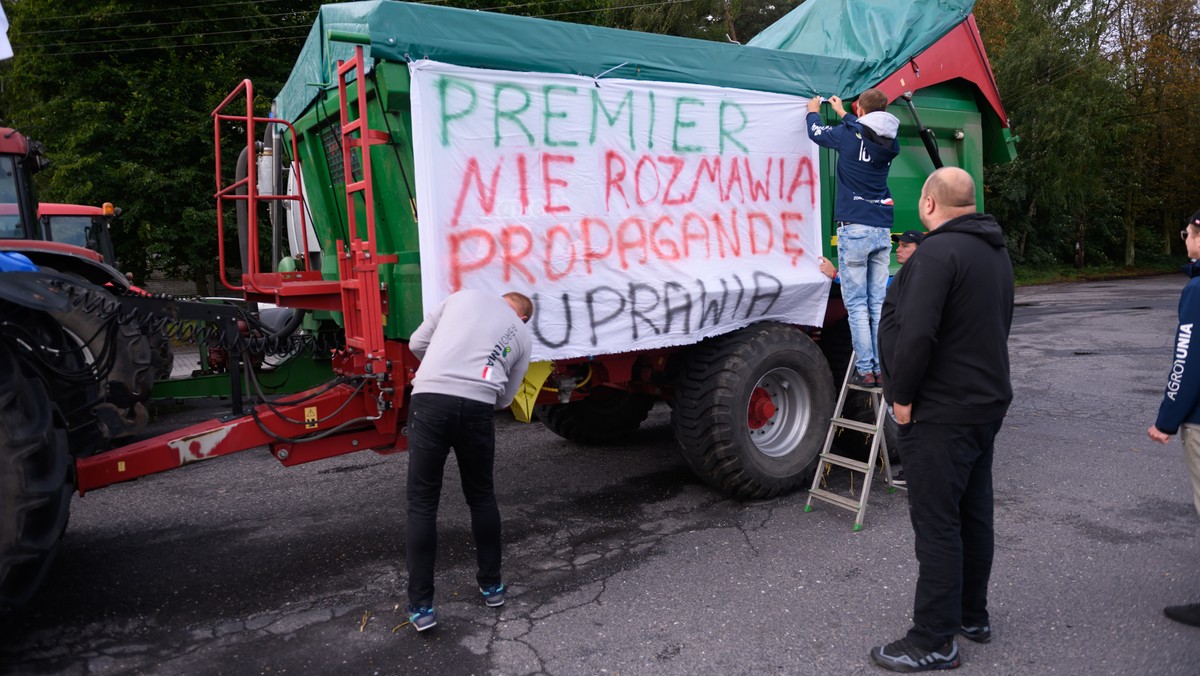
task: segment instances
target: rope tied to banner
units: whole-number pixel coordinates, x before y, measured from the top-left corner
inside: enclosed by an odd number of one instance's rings
[[[594,85],[598,88],[600,87],[599,80],[606,75],[627,65],[631,62],[626,61],[603,72],[594,76],[593,77]]]

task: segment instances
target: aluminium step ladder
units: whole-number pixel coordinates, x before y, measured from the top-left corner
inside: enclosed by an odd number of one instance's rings
[[[888,414],[882,397],[882,388],[852,384],[849,379],[854,370],[855,358],[853,352],[846,372],[809,493],[804,512],[811,512],[813,500],[817,499],[856,513],[853,531],[861,531],[871,485],[873,469],[878,459],[882,454],[884,474],[889,492],[893,492],[898,486],[893,478],[887,446],[883,429]],[[855,499],[821,488],[822,479],[831,467],[837,465],[863,475],[861,493]],[[869,455],[865,462],[834,453],[834,440],[839,429],[848,429],[864,433],[871,439]],[[873,423],[849,419],[842,415],[850,391],[865,391],[871,398],[876,417]],[[850,490],[853,495],[853,473]]]

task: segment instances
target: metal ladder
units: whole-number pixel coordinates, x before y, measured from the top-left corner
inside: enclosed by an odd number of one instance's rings
[[[873,468],[882,451],[884,473],[889,492],[893,492],[898,487],[893,478],[886,441],[882,432],[887,414],[883,400],[881,387],[873,387],[850,384],[850,376],[854,371],[855,356],[852,352],[849,366],[845,375],[833,416],[819,460],[804,511],[811,512],[814,498],[857,513],[853,528],[856,532],[861,530],[872,481]],[[855,499],[821,488],[822,478],[832,465],[844,467],[863,476],[861,492]],[[833,442],[839,429],[848,429],[862,432],[871,438],[869,456],[866,462],[855,460],[833,452]],[[870,396],[876,412],[875,423],[858,421],[843,417],[844,406],[851,390],[867,392]]]

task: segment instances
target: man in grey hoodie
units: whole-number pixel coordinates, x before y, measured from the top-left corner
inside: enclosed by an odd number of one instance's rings
[[[837,150],[837,191],[833,215],[837,225],[838,247],[842,297],[848,313],[856,359],[852,380],[856,385],[879,386],[879,365],[877,356],[878,330],[883,301],[887,286],[891,231],[893,223],[893,201],[887,183],[891,162],[899,153],[897,118],[886,111],[888,98],[881,90],[867,89],[852,104],[852,112],[846,111],[840,98],[832,95],[828,100],[842,120],[840,125],[826,126],[821,123],[819,97],[813,97],[808,101],[807,134],[816,145]]]
[[[521,293],[511,292],[501,296],[469,288],[451,295],[423,321],[410,338],[409,349],[422,361],[414,378],[408,418],[408,453],[406,550],[410,623],[420,632],[437,625],[433,607],[435,558],[437,543],[436,521],[445,461],[451,447],[455,452],[463,489],[471,514],[472,529],[477,551],[477,582],[486,605],[493,607],[503,605],[505,589],[501,576],[501,523],[493,485],[495,439],[493,412],[508,407],[518,392],[528,366],[532,340],[525,324],[533,312],[532,301]]]

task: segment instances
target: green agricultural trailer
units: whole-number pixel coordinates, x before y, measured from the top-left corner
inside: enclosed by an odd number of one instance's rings
[[[519,290],[534,298],[534,360],[513,413],[581,443],[608,443],[636,430],[657,400],[669,403],[680,452],[701,479],[736,498],[764,498],[794,490],[810,479],[835,404],[835,374],[844,370],[849,350],[844,308],[816,264],[820,255],[837,258],[831,230],[835,158],[809,142],[804,129],[805,105],[813,95],[853,98],[872,85],[885,91],[901,124],[901,154],[891,172],[897,231],[917,227],[915,207],[921,184],[936,165],[963,166],[983,188],[982,166],[1014,156],[1006,119],[968,0],[808,1],[747,45],[715,43],[489,13],[378,0],[324,6],[271,113],[255,108],[259,96],[246,80],[213,112],[222,280],[246,299],[328,318],[342,326],[344,345],[332,355],[334,379],[319,388],[256,405],[247,416],[208,422],[73,461],[75,472],[60,475],[80,493],[265,444],[285,466],[362,450],[403,452],[410,380],[420,365],[406,344],[427,310],[456,289]],[[31,536],[0,544],[0,577],[17,556],[47,558],[55,543]],[[244,261],[225,249],[226,212],[246,211]],[[278,243],[286,220],[291,252],[262,261],[268,222]],[[6,472],[38,454],[27,449],[0,466]],[[39,452],[59,456],[62,447],[46,443]],[[0,422],[24,412],[14,404]],[[65,520],[66,502],[52,506]]]

